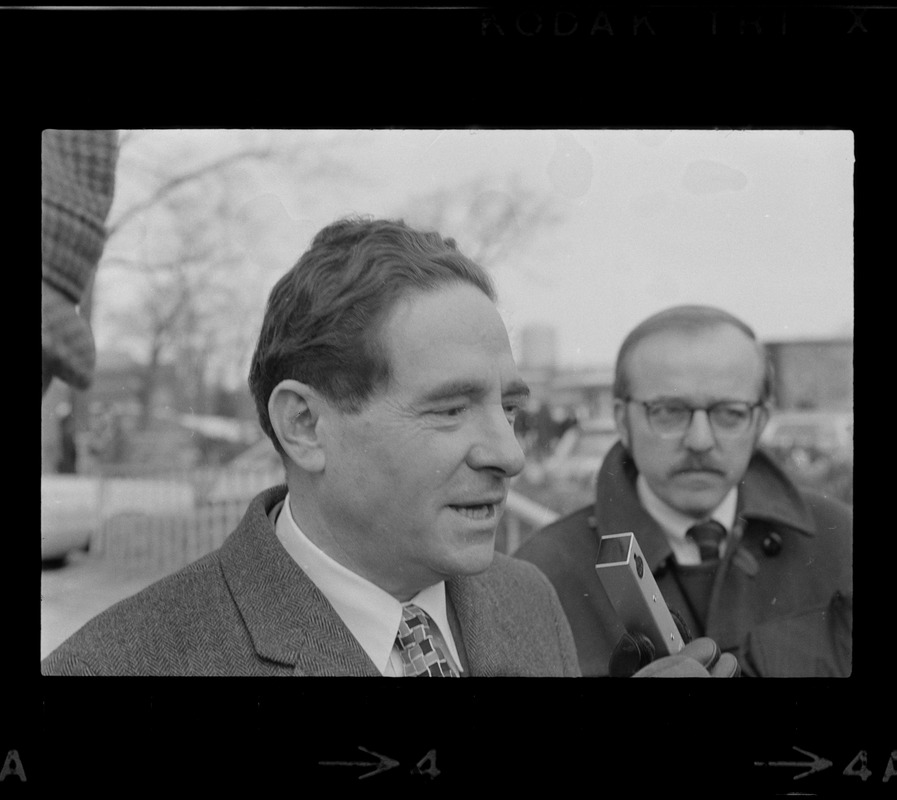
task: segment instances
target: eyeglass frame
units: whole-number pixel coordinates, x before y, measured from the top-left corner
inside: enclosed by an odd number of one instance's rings
[[[693,423],[694,413],[698,411],[703,411],[707,417],[708,423],[715,437],[734,438],[743,435],[749,430],[754,419],[754,413],[757,408],[767,407],[767,401],[761,400],[753,402],[734,400],[721,400],[706,406],[693,406],[683,401],[673,400],[662,400],[646,401],[630,396],[622,398],[623,402],[641,405],[645,410],[645,417],[652,432],[661,438],[672,439],[683,436],[687,433]],[[678,404],[688,409],[689,415],[688,419],[681,431],[671,432],[661,432],[656,429],[650,415],[651,408],[664,404]],[[749,414],[745,428],[736,432],[719,431],[713,422],[710,414],[713,409],[724,405],[733,405],[746,406]]]

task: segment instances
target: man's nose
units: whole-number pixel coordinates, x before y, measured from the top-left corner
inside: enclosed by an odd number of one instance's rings
[[[707,411],[702,409],[695,409],[683,440],[686,447],[690,450],[697,452],[703,452],[712,449],[716,443],[715,435]]]
[[[525,464],[525,456],[515,435],[513,426],[508,420],[503,408],[498,411],[486,414],[480,429],[477,441],[471,446],[468,457],[468,464],[475,469],[489,469],[508,477],[513,477],[521,472]]]

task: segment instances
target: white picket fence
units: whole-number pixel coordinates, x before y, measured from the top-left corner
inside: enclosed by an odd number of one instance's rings
[[[90,540],[89,549],[92,554],[127,566],[166,569],[176,569],[193,561],[219,547],[241,518],[245,510],[245,504],[221,503],[175,515],[163,515],[131,511],[119,512],[104,519]]]
[[[101,493],[96,525],[89,539],[89,553],[130,569],[173,571],[220,547],[241,519],[251,498],[264,488],[282,482],[282,476],[268,472],[226,472],[195,471],[161,481],[157,475],[152,482],[136,478],[113,492],[108,485]],[[531,532],[557,518],[556,513],[511,490],[495,543],[500,552],[512,553]],[[195,495],[193,507],[183,506],[184,486],[191,486]],[[165,497],[165,485],[170,487],[171,497]],[[116,477],[118,485],[129,478]]]
[[[89,541],[89,553],[128,568],[169,571],[179,568],[218,548],[241,519],[251,499],[260,491],[283,481],[283,476],[269,472],[241,472],[206,469],[168,475],[107,477],[103,479],[96,519]],[[185,491],[189,500],[185,504]]]

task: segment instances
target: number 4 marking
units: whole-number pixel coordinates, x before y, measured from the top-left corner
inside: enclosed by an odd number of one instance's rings
[[[416,765],[412,770],[412,774],[428,774],[433,779],[441,772],[437,768],[435,762],[435,749],[431,749]],[[425,769],[423,769],[424,764],[430,765]]]
[[[843,774],[849,776],[859,776],[864,783],[873,773],[867,768],[867,751],[861,750],[845,768]],[[859,769],[854,768],[859,761]]]

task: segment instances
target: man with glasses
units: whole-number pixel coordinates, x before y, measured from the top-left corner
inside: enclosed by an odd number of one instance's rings
[[[598,475],[596,502],[559,520],[529,539],[514,555],[540,566],[554,584],[572,626],[583,675],[617,674],[610,656],[624,633],[594,569],[600,536],[633,531],[668,605],[683,619],[691,635],[711,637],[722,649],[737,656],[747,676],[842,676],[850,673],[852,610],[852,510],[837,500],[797,489],[757,446],[768,417],[773,377],[762,347],[749,327],[726,311],[706,306],[677,306],[655,314],[636,327],[622,343],[615,367],[614,414],[620,440],[606,456]]]

